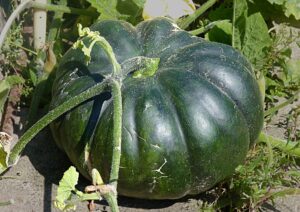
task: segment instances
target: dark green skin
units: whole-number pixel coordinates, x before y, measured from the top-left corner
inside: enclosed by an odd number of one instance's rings
[[[250,65],[243,56],[229,46],[206,41],[177,28],[168,18],[159,18],[141,23],[135,28],[124,21],[103,21],[92,26],[93,31],[99,31],[110,43],[120,64],[136,56],[160,58],[159,68],[154,76],[142,78],[133,78],[131,73],[127,75],[122,83],[123,111],[122,150],[118,194],[132,197],[152,199],[175,199],[190,194],[196,194],[209,189],[219,182],[233,173],[235,168],[244,161],[248,150],[258,136],[263,124],[263,108],[259,89]],[[113,108],[112,100],[102,103],[111,97],[109,93],[104,93],[79,106],[58,119],[51,126],[57,144],[66,152],[70,159],[85,177],[90,178],[84,160],[84,148],[87,142],[91,141],[90,159],[93,167],[97,168],[107,183],[109,176],[112,154]],[[91,63],[87,66],[81,50],[70,49],[62,59],[53,88],[52,108],[99,82],[112,72],[112,66],[101,47],[94,46]]]

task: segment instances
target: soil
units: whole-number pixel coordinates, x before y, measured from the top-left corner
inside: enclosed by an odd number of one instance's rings
[[[35,137],[26,147],[17,165],[8,170],[0,179],[0,202],[6,202],[11,200],[13,203],[9,205],[0,207],[0,212],[23,211],[42,211],[47,212],[54,211],[58,211],[53,204],[56,194],[57,186],[64,173],[71,165],[70,161],[62,151],[58,149],[53,140],[49,129],[47,128]],[[136,212],[143,211],[162,211],[166,212],[183,211],[197,211],[201,204],[201,195],[194,197],[188,197],[178,200],[171,200],[155,201],[145,200],[123,197],[118,197],[121,212],[130,211]],[[96,211],[109,211],[109,209],[104,201],[96,203]],[[79,185],[79,189],[83,190],[85,185],[88,185],[89,182],[80,176]],[[87,202],[78,205],[76,211],[87,211]],[[26,112],[21,114],[21,118],[25,117]],[[20,121],[15,119],[16,122]],[[19,131],[17,134],[21,134]]]

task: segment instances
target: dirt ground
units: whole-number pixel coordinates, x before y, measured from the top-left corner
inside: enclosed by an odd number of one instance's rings
[[[57,148],[52,139],[49,129],[45,129],[33,140],[28,144],[18,164],[6,172],[0,181],[0,202],[10,201],[14,202],[8,206],[0,206],[0,212],[23,211],[42,211],[46,212],[59,211],[52,205],[55,198],[57,186],[64,172],[71,165],[64,153]],[[132,211],[132,212],[155,211],[169,212],[182,211],[200,211],[200,206],[203,198],[206,198],[202,195],[192,197],[188,197],[178,200],[153,201],[122,197],[119,197],[120,208],[122,212]],[[296,212],[300,211],[300,195],[298,196],[289,196],[285,198],[277,200],[274,205],[270,203],[265,204],[265,211],[285,211]],[[291,107],[282,110],[274,119],[266,130],[270,134],[275,136],[284,137],[284,128],[277,123],[283,123],[287,114]],[[110,211],[105,202],[100,202],[96,204],[96,211]],[[78,206],[76,211],[87,211],[87,207],[86,203],[82,203]],[[82,189],[88,183],[85,179],[81,178],[79,184]],[[300,104],[299,100],[296,104]]]

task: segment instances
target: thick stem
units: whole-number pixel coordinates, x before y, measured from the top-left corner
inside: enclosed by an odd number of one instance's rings
[[[211,7],[218,1],[216,0],[209,0],[206,2],[197,9],[194,13],[190,15],[185,18],[178,21],[178,24],[180,28],[185,29],[194,21],[201,15]]]
[[[117,78],[122,75],[121,68],[121,67],[117,60],[112,47],[109,43],[105,38],[100,36],[100,37],[97,38],[99,39],[92,41],[100,45],[108,56],[110,61],[111,61],[113,68],[113,76]],[[93,45],[93,44],[94,43],[90,44]]]
[[[215,21],[208,24],[207,25],[194,30],[188,31],[190,34],[195,36],[201,34],[205,33],[206,32],[211,29],[219,23],[229,22],[229,20],[221,20],[219,21]]]
[[[110,176],[110,183],[115,186],[116,189],[117,187],[117,183],[119,174],[119,170],[121,154],[121,150],[122,122],[122,101],[121,88],[121,84],[120,82],[116,80],[112,80],[111,86],[112,86],[113,105],[114,107],[113,122],[114,120],[113,137],[113,147],[112,162]]]
[[[104,195],[104,197],[108,203],[110,207],[111,211],[112,212],[119,212],[118,204],[117,200],[117,196],[115,194],[109,193],[111,194]]]
[[[43,117],[34,125],[26,131],[17,144],[13,148],[9,157],[8,164],[10,166],[16,163],[22,151],[30,140],[40,131],[45,127],[51,122],[66,112],[85,101],[101,93],[105,90],[108,89],[108,82],[106,81],[102,81],[104,82],[99,83],[83,92],[76,96],[71,98],[60,105],[54,109],[50,111]]]
[[[258,143],[262,142],[270,145],[274,148],[276,148],[284,152],[293,156],[300,157],[300,151],[299,142],[291,142],[268,135],[262,132],[259,136],[258,141]]]

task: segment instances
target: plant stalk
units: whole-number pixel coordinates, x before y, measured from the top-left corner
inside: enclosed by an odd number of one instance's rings
[[[286,106],[290,104],[297,98],[299,98],[300,90],[297,90],[293,96],[291,97],[286,101],[280,104],[265,111],[264,114],[265,117],[276,112],[280,109],[285,107]]]
[[[208,24],[207,25],[194,30],[188,31],[190,34],[195,36],[201,34],[205,33],[206,32],[214,27],[219,23],[225,22],[229,22],[229,20],[222,20],[218,21],[214,21]]]
[[[217,0],[209,0],[206,2],[197,9],[194,13],[190,15],[185,18],[178,21],[178,25],[181,29],[185,29],[194,21],[205,12],[217,2]]]
[[[105,198],[109,205],[111,210],[111,212],[119,212],[118,204],[117,199],[117,195],[111,193],[109,194],[103,195],[104,199]]]
[[[259,136],[258,141],[258,143],[265,143],[270,145],[274,148],[276,148],[288,154],[293,156],[300,157],[300,151],[299,142],[295,142],[287,141],[282,139],[276,138],[267,134],[262,132]]]
[[[119,175],[119,170],[121,154],[121,149],[122,129],[122,101],[121,88],[121,84],[120,82],[116,80],[112,80],[112,85],[111,83],[112,88],[113,104],[114,110],[113,119],[114,123],[113,134],[113,147],[112,162],[110,176],[110,184],[114,185],[116,189],[117,187],[117,183]]]
[[[121,150],[122,128],[122,102],[121,87],[121,83],[117,80],[112,80],[111,86],[112,86],[113,105],[114,109],[113,119],[114,123],[113,134],[113,145],[112,162],[110,176],[110,183],[116,190],[118,181],[120,164],[121,154]],[[117,197],[117,193],[111,192],[110,193],[103,195],[110,207],[112,212],[119,212]]]
[[[85,101],[101,93],[105,90],[108,90],[108,86],[109,82],[107,81],[102,81],[104,82],[99,83],[83,92],[76,96],[71,98],[47,113],[47,114],[43,117],[34,125],[26,131],[20,139],[18,143],[14,146],[9,157],[8,161],[8,165],[11,166],[13,165],[17,162],[19,158],[21,153],[27,144],[34,136],[51,122],[66,112],[80,104]]]

